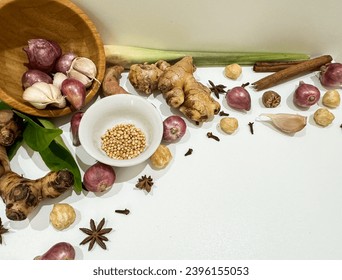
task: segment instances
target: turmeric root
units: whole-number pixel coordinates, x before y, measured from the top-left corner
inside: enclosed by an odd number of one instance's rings
[[[191,56],[187,56],[171,66],[166,61],[159,61],[156,63],[151,65],[145,64],[136,64],[131,66],[128,78],[133,86],[138,90],[148,94],[157,89],[162,92],[169,106],[173,108],[177,108],[188,118],[196,122],[201,122],[206,121],[216,114],[220,111],[220,104],[212,98],[210,89],[196,80],[193,75],[196,69]]]
[[[120,86],[119,81],[121,77],[121,73],[125,70],[122,66],[116,65],[106,69],[105,75],[102,84],[102,88],[104,96],[108,96],[117,94],[121,94],[128,93],[125,89]]]

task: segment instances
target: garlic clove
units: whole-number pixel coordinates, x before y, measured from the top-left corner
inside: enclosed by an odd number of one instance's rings
[[[58,72],[54,74],[53,79],[53,85],[54,85],[60,89],[61,89],[61,85],[64,80],[68,78],[67,77],[64,73],[60,72]]]
[[[99,81],[96,78],[97,73],[97,69],[95,63],[91,60],[89,58],[83,57],[76,57],[72,62],[72,63],[68,72],[67,70],[67,76],[70,77],[77,79],[83,83],[86,87],[88,87],[92,84],[93,80]]]
[[[79,80],[87,89],[90,85],[91,86],[93,79],[91,79],[85,75],[80,72],[77,71],[73,69],[70,69],[70,71],[68,71],[68,76],[69,78],[73,78]]]
[[[74,59],[71,65],[71,68],[79,72],[92,79],[95,79],[97,73],[97,69],[95,64],[91,59],[84,57],[78,57]]]
[[[263,114],[259,115],[259,119],[257,120],[264,121],[260,118],[263,116],[268,117],[274,125],[275,126],[282,131],[290,134],[295,133],[301,130],[306,126],[307,122],[307,117],[296,114],[279,113],[277,114]]]

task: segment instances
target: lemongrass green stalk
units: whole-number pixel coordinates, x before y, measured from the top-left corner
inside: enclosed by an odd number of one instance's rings
[[[118,45],[104,45],[106,60],[109,64],[121,65],[127,69],[133,64],[145,63],[154,63],[161,59],[171,63],[176,61],[185,56],[192,56],[195,66],[225,66],[229,64],[236,63],[243,65],[252,65],[258,61],[293,61],[309,59],[310,55],[302,53],[292,53],[270,52],[223,52],[201,51],[180,51],[164,50]]]

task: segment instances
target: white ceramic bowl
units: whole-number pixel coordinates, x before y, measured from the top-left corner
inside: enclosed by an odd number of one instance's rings
[[[163,133],[163,123],[161,115],[155,106],[142,97],[130,94],[120,94],[111,96],[105,97],[97,101],[86,110],[81,120],[79,128],[79,138],[82,146],[88,154],[98,161],[112,166],[123,167],[131,166],[139,164],[147,160],[155,151],[161,142]],[[114,159],[108,156],[101,148],[101,136],[109,129],[119,124],[133,124],[144,132],[146,139],[146,147],[144,151],[136,157],[131,159]]]

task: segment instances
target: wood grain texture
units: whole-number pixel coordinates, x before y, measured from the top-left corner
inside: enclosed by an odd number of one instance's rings
[[[105,70],[105,54],[102,40],[95,26],[89,18],[79,7],[67,0],[22,0],[18,1],[8,0],[2,0],[0,3],[0,25],[2,29],[0,39],[0,65],[1,69],[0,84],[0,100],[20,111],[29,115],[54,118],[72,113],[73,109],[69,106],[65,108],[61,109],[50,108],[42,110],[36,109],[27,102],[22,99],[23,89],[21,83],[21,78],[23,74],[27,69],[25,65],[28,61],[27,56],[23,49],[29,39],[36,38],[41,38],[53,40],[59,43],[64,52],[74,52],[79,56],[87,57],[94,61],[97,67],[98,72],[96,78],[102,83]],[[92,86],[87,90],[86,103],[92,100],[97,93],[100,87],[100,83],[94,82]]]

